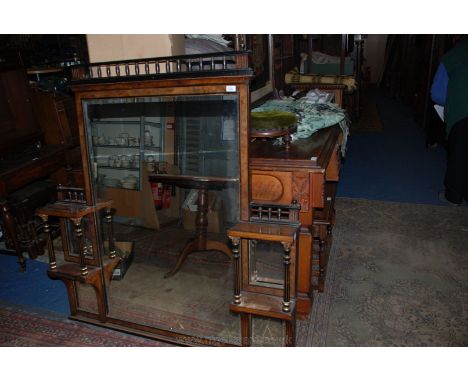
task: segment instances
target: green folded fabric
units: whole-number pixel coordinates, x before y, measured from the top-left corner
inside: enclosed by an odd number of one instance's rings
[[[327,127],[339,124],[343,132],[342,154],[345,155],[347,137],[349,132],[348,120],[345,111],[334,104],[330,103],[316,104],[304,99],[297,99],[291,98],[269,100],[260,106],[252,110],[251,115],[259,113],[265,113],[272,112],[276,113],[280,112],[285,113],[292,114],[297,117],[297,131],[291,134],[292,141],[309,137],[316,132]],[[282,140],[277,140],[278,144],[283,144]],[[251,118],[251,126],[253,119]]]
[[[289,128],[295,125],[298,121],[298,117],[293,113],[283,111],[279,110],[269,110],[265,111],[251,112],[251,129],[256,130],[284,130]]]

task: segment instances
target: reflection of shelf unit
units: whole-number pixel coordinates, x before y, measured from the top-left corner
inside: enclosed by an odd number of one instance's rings
[[[117,170],[123,170],[134,171],[138,171],[141,169],[138,167],[120,167],[106,166],[98,165],[97,168]]]
[[[103,144],[96,144],[98,145],[94,145],[94,147],[103,148],[128,148],[139,149],[140,147],[139,143],[138,145],[129,146],[131,145],[121,145]]]
[[[187,158],[185,162],[183,171],[188,174],[195,174],[199,173],[201,165],[200,162],[201,158],[200,152],[202,151],[201,120],[200,118],[187,118],[185,127],[186,135],[183,140],[184,147],[181,149],[186,153],[191,153],[191,155],[187,155]]]
[[[117,115],[116,117],[95,119],[91,121],[92,133],[93,153],[96,171],[96,179],[100,182],[106,177],[110,176],[121,181],[130,175],[134,175],[137,171],[137,185],[136,190],[141,190],[142,184],[141,168],[151,155],[155,161],[164,161],[165,126],[164,118],[152,116],[153,117],[142,116],[137,119],[121,117]],[[120,161],[122,160],[132,162],[130,163],[114,165],[110,163],[111,157]],[[146,141],[145,132],[148,132],[151,137],[151,142]],[[128,189],[122,186],[112,187],[101,183],[105,187]],[[118,142],[122,139],[131,142]],[[124,159],[123,156],[128,156]]]
[[[233,152],[232,168],[239,170],[230,175],[243,181],[235,183],[238,193],[236,203],[225,207],[238,211],[242,220],[248,219],[249,180],[248,167],[248,119],[250,107],[249,83],[253,72],[248,67],[246,53],[231,53],[216,52],[214,56],[190,56],[150,59],[127,60],[121,63],[108,62],[104,64],[97,63],[73,69],[75,83],[71,86],[75,93],[79,122],[85,176],[86,196],[94,204],[98,194],[93,176],[96,175],[93,152],[89,143],[92,135],[90,118],[124,114],[119,110],[124,110],[135,119],[139,112],[148,115],[161,115],[167,118],[167,135],[162,148],[166,154],[154,159],[168,163],[167,171],[182,174],[179,151],[179,127],[178,120],[200,116],[204,116],[205,112],[214,117],[229,116],[234,122],[235,141],[230,145],[219,145],[218,149],[224,154],[226,148]],[[231,317],[226,309],[218,309],[225,317],[213,312],[216,320],[214,330],[200,331],[197,325],[191,325],[190,316],[179,325],[171,324],[182,316],[167,311],[169,320],[158,320],[158,312],[151,303],[180,304],[182,300],[175,295],[163,301],[159,292],[168,285],[154,273],[161,264],[153,262],[149,269],[154,285],[142,285],[146,278],[128,274],[122,283],[112,281],[104,283],[105,296],[115,297],[116,289],[132,292],[129,299],[119,301],[109,297],[105,319],[101,326],[109,327],[170,342],[187,345],[231,345],[226,341],[235,338],[236,333],[232,336],[226,336],[226,340],[216,339],[220,329],[231,325]],[[157,219],[149,182],[143,182],[140,193],[108,188],[108,198],[114,200],[116,213],[134,220],[130,222],[136,225],[139,218],[145,227],[152,228],[143,218],[151,212]],[[170,238],[166,232],[160,232],[154,243],[158,245],[157,250],[166,248],[177,251],[182,238],[176,228]],[[95,323],[99,317],[95,312],[94,306],[83,303],[83,311],[72,312],[73,319]],[[81,302],[85,302],[89,292],[78,287],[76,293]],[[222,108],[214,108],[212,100],[224,106],[223,96],[229,99],[228,112]],[[148,166],[140,166],[140,177],[147,179]],[[189,110],[178,110],[185,98],[192,102],[187,103]],[[221,136],[223,126],[216,130],[209,129],[210,134]],[[192,300],[183,306],[184,312],[190,314]],[[96,225],[95,234],[101,245],[100,225]],[[95,105],[105,105],[102,113],[96,113]],[[211,302],[202,296],[201,302],[209,308]],[[180,205],[171,202],[171,207],[180,212]],[[147,297],[150,304],[146,305],[140,296]],[[137,103],[140,99],[146,104],[142,107]],[[143,261],[149,260],[149,256],[142,256]],[[213,161],[216,165],[220,160],[214,157]],[[156,220],[155,229],[159,227],[159,220]],[[177,276],[168,281],[177,282]],[[204,226],[204,219],[200,219],[200,225]],[[102,149],[97,150],[123,150],[127,149]],[[198,176],[210,176],[207,172]],[[187,290],[182,287],[182,295]],[[125,309],[119,309],[118,303]]]
[[[161,148],[162,150],[162,147],[160,146],[145,146],[147,145],[144,146],[145,150],[159,150],[157,151],[162,152]]]

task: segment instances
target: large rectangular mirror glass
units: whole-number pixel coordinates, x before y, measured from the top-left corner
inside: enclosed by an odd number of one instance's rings
[[[113,319],[227,343],[239,343],[239,317],[229,312],[229,303],[232,298],[232,275],[231,252],[225,230],[240,219],[240,182],[239,93],[168,95],[133,97],[102,97],[82,100],[83,122],[85,127],[91,188],[94,200],[113,199],[115,251],[122,260],[107,286],[108,316]],[[80,291],[80,309],[95,313],[92,291],[82,287]],[[99,215],[99,228],[106,257],[109,251],[104,217]],[[200,208],[204,210],[202,218],[199,212]]]

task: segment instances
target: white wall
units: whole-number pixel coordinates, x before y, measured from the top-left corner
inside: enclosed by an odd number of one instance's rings
[[[122,35],[108,35],[104,34],[94,35],[86,35],[87,39],[89,58],[90,62],[95,62],[119,60],[142,58],[159,57],[184,54],[185,45],[184,44],[184,35],[180,34],[171,35],[167,34],[158,34],[144,35],[140,34]]]

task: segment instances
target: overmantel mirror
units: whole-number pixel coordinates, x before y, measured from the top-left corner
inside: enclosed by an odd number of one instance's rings
[[[96,210],[93,216],[98,248],[87,248],[87,258],[99,257],[100,264],[105,264],[110,251],[122,259],[116,268],[103,273],[106,310],[100,317],[94,289],[82,282],[76,284],[77,308],[72,318],[180,343],[211,344],[239,344],[239,319],[228,310],[232,299],[233,269],[226,229],[239,221],[246,221],[249,217],[248,153],[250,100],[249,87],[252,71],[247,66],[247,52],[227,52],[214,55],[182,56],[131,61],[98,63],[74,67],[72,89],[75,94],[78,114],[87,205],[96,205],[102,200],[112,200],[113,233],[107,229],[111,214]]]

